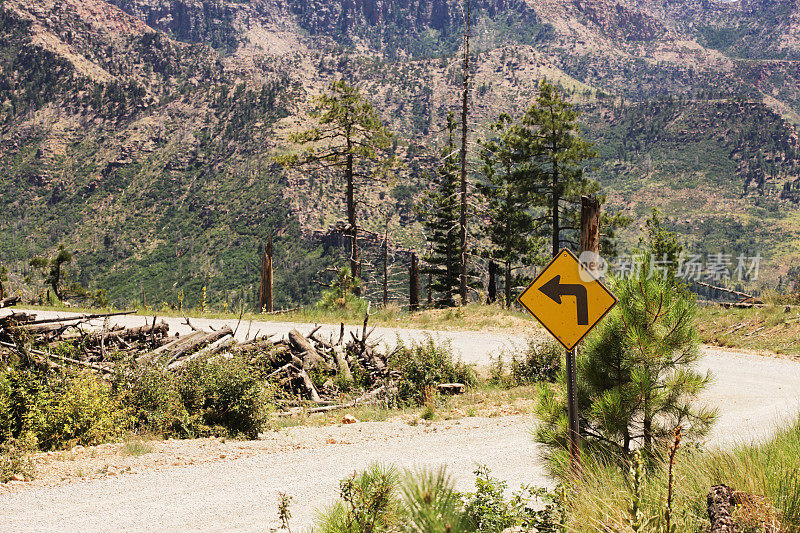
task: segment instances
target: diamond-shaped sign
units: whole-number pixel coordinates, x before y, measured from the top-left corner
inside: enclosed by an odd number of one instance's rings
[[[568,350],[572,350],[617,303],[616,297],[591,273],[582,266],[578,258],[568,250],[564,249],[557,255],[518,298],[519,303],[524,307]]]

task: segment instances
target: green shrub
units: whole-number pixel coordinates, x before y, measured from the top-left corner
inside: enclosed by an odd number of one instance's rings
[[[564,355],[564,350],[559,344],[552,342],[538,344],[531,340],[519,359],[512,357],[511,366],[511,377],[514,384],[521,385],[542,382],[556,382],[561,366],[561,362]]]
[[[543,344],[531,339],[525,348],[520,350],[516,349],[510,352],[505,350],[498,354],[496,359],[490,357],[490,383],[504,387],[513,387],[543,382],[555,382],[561,369],[564,350],[558,343],[548,342]],[[506,361],[510,359],[508,371],[506,371]]]
[[[54,449],[76,444],[91,445],[118,438],[125,434],[130,428],[132,420],[128,410],[113,395],[109,385],[89,373],[82,372],[74,375],[54,376],[48,380],[47,388],[42,390],[31,410],[26,415],[25,428],[35,433],[39,447],[43,450]]]
[[[229,360],[193,361],[182,374],[173,374],[157,366],[145,366],[123,372],[117,382],[119,393],[133,410],[137,431],[186,438],[208,435],[246,436],[255,439],[266,421],[269,406],[271,389],[261,381],[259,372],[239,358]]]
[[[145,365],[133,368],[124,368],[118,373],[115,382],[117,390],[123,402],[131,408],[134,419],[134,430],[139,433],[149,433],[166,436],[189,437],[192,433],[193,422],[183,403],[179,387],[179,378],[156,365]]]
[[[510,379],[505,370],[505,363],[503,359],[504,353],[500,352],[495,359],[489,354],[489,373],[490,371],[489,383],[494,385],[503,386],[510,386]]]
[[[76,444],[89,445],[116,438],[129,429],[131,421],[128,409],[116,399],[110,387],[90,373],[69,373],[63,374],[24,367],[20,364],[13,364],[0,371],[0,443],[32,434],[43,451]]]
[[[426,340],[420,344],[414,343],[409,347],[400,342],[390,357],[390,365],[400,373],[400,377],[398,385],[398,399],[400,403],[421,405],[429,401],[436,392],[436,386],[441,383],[457,382],[473,388],[477,383],[477,377],[473,368],[460,361],[454,361],[453,351],[449,342],[442,343],[437,345],[430,335]]]
[[[394,531],[399,527],[402,510],[398,496],[399,476],[394,468],[373,464],[361,473],[347,477],[340,482],[340,499],[324,512],[318,515],[318,532],[323,533],[354,533]]]
[[[0,370],[0,443],[22,435],[27,417],[30,411],[36,404],[40,395],[46,387],[46,377],[43,373],[22,367],[17,363]]]
[[[0,443],[0,483],[5,483],[11,480],[13,476],[20,475],[30,479],[35,476],[35,468],[33,463],[30,458],[29,454],[36,449],[36,441],[32,434],[28,433],[23,437],[18,439],[8,438],[2,443]]]
[[[244,435],[250,438],[256,438],[266,421],[269,409],[270,389],[260,381],[257,375],[243,360],[235,358],[230,360],[196,361],[191,363],[184,374],[180,384],[180,391],[183,402],[190,414],[200,415],[197,428],[202,433],[217,433],[220,427],[230,436]]]
[[[505,497],[505,483],[492,479],[484,466],[476,470],[476,493],[462,494],[456,491],[444,468],[407,473],[401,481],[394,468],[372,465],[363,471],[340,481],[340,500],[318,515],[316,532],[325,533],[352,533],[401,531],[417,533],[454,533],[485,532],[498,533],[508,528],[520,526],[525,531],[553,532],[563,531],[564,517],[563,497],[554,497],[543,490],[535,490],[525,487],[509,499]],[[530,504],[537,498],[545,505],[538,505],[535,511]]]
[[[488,469],[483,466],[475,470],[476,478],[476,492],[468,495],[468,501],[465,512],[472,531],[487,532],[498,532],[511,527],[519,525],[521,512],[525,509],[521,498],[516,496],[511,501],[507,501],[505,497],[506,483],[490,477]]]

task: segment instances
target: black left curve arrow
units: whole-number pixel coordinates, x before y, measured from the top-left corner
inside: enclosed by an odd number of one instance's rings
[[[538,290],[547,296],[556,303],[560,305],[562,296],[575,296],[577,301],[577,325],[589,325],[588,314],[588,299],[586,287],[580,284],[562,284],[560,275],[556,275],[549,281],[540,287]]]

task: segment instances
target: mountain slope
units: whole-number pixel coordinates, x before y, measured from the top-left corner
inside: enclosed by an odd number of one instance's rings
[[[360,85],[399,137],[397,152],[406,163],[392,183],[366,187],[365,228],[381,234],[387,227],[400,245],[422,249],[423,237],[412,205],[435,161],[444,116],[457,107],[460,72],[457,54],[464,23],[459,0],[376,1],[190,0],[6,0],[0,9],[0,124],[0,212],[0,261],[10,266],[17,279],[28,274],[27,259],[64,243],[78,251],[76,272],[82,282],[108,288],[113,299],[195,305],[207,285],[211,301],[252,302],[260,246],[271,232],[284,231],[278,242],[278,306],[314,299],[313,279],[342,253],[335,239],[320,237],[342,218],[342,200],[335,176],[286,173],[269,159],[284,148],[287,133],[302,127],[310,98],[338,76]],[[654,204],[663,208],[672,224],[703,250],[744,253],[759,245],[770,262],[762,272],[774,282],[800,252],[795,224],[800,187],[796,130],[800,109],[796,2],[692,2],[683,0],[475,0],[473,141],[500,112],[521,113],[530,103],[542,78],[558,81],[583,112],[584,129],[602,153],[596,174],[608,191],[612,206],[642,217]]]

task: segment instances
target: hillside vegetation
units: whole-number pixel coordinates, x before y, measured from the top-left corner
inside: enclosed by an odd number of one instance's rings
[[[452,0],[404,3],[363,0],[345,4],[320,0],[300,4],[266,0],[235,1],[87,0],[7,0],[0,9],[0,124],[0,260],[10,271],[9,289],[36,298],[29,259],[54,252],[61,244],[75,252],[71,276],[94,289],[105,289],[114,303],[194,307],[205,296],[220,307],[253,306],[261,251],[270,233],[276,234],[276,307],[314,302],[331,277],[326,268],[343,264],[342,238],[327,231],[341,220],[342,196],[329,175],[285,171],[271,157],[283,153],[289,133],[302,130],[311,98],[337,77],[359,85],[398,139],[392,148],[403,164],[389,182],[367,188],[362,223],[368,231],[391,234],[395,271],[406,270],[409,248],[423,254],[427,243],[415,208],[437,165],[447,114],[456,108],[461,75],[458,55],[463,27],[462,3]],[[798,6],[793,2],[677,2],[589,0],[583,2],[475,0],[472,5],[474,30],[471,179],[479,182],[477,141],[500,113],[523,114],[543,78],[556,82],[582,113],[583,130],[600,154],[589,168],[609,199],[607,210],[634,216],[634,226],[622,235],[621,250],[636,246],[637,223],[656,205],[696,253],[763,254],[762,279],[774,285],[800,254],[797,235],[799,83],[796,67]],[[378,277],[379,239],[365,248],[365,278]]]

